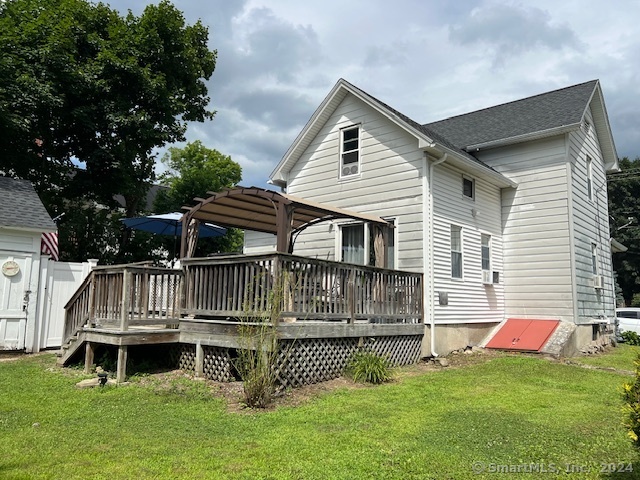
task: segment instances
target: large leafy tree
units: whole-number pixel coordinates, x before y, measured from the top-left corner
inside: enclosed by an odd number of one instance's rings
[[[209,191],[216,192],[225,187],[230,187],[240,183],[242,176],[242,170],[240,165],[227,156],[214,149],[207,148],[199,140],[188,144],[183,148],[172,147],[162,159],[168,169],[160,178],[160,183],[168,188],[160,192],[156,199],[154,209],[159,212],[181,211],[182,206],[193,204],[194,197],[206,198]],[[202,255],[216,252],[237,251],[241,249],[243,239],[241,230],[229,229],[225,237],[199,240],[196,255]]]
[[[121,207],[115,198],[118,194],[124,201],[124,214],[131,217],[143,210],[148,187],[154,178],[154,149],[184,139],[187,122],[211,119],[214,113],[207,109],[209,99],[204,81],[210,77],[215,67],[216,53],[208,48],[208,30],[199,22],[189,26],[180,11],[167,1],[147,6],[139,17],[129,13],[123,16],[103,3],[93,4],[83,0],[10,0],[0,5],[0,172],[32,181],[52,215],[66,212],[69,220],[60,227],[62,252],[72,259],[91,253],[77,248],[82,240],[92,242],[94,236],[83,222],[83,217],[101,218],[100,209],[115,211]],[[132,256],[121,247],[127,238],[115,235],[120,241],[98,252],[103,260],[122,259]]]
[[[621,172],[608,175],[608,191],[611,235],[628,248],[627,252],[613,254],[613,263],[619,285],[626,304],[630,305],[634,296],[640,292],[640,157],[634,160],[624,157],[619,162]]]

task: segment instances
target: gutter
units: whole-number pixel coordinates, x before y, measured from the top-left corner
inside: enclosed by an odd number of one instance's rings
[[[434,210],[433,177],[434,167],[443,163],[447,160],[448,156],[446,152],[438,159],[430,163],[428,159],[428,154],[424,151],[424,168],[425,174],[428,169],[428,178],[423,179],[423,214],[428,211],[429,215],[429,222],[428,229],[426,223],[426,216],[423,215],[423,272],[429,275],[428,304],[430,327],[430,350],[431,356],[437,357],[438,355],[435,350],[435,320],[434,316],[435,308],[434,301],[435,289],[433,271],[434,243],[433,241],[434,229],[434,223],[433,218]],[[429,243],[429,255],[424,245],[426,239]],[[429,204],[427,208],[427,197]]]
[[[464,150],[468,152],[478,151],[487,148],[492,148],[514,144],[548,137],[568,133],[576,130],[581,127],[581,123],[574,123],[576,124],[566,125],[549,129],[506,138],[494,141],[490,141],[472,145],[465,147]]]

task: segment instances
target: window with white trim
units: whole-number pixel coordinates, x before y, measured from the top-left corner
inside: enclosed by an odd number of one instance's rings
[[[355,126],[341,130],[341,142],[340,165],[340,177],[343,178],[356,175],[360,173],[360,154],[359,147],[360,147],[359,136],[360,126]]]
[[[462,192],[464,197],[474,200],[475,198],[475,181],[471,178],[463,175],[462,180]]]
[[[483,271],[491,271],[491,235],[485,234],[481,234],[481,265]]]
[[[346,225],[341,227],[341,245],[341,261],[351,263],[363,265],[365,262],[365,224],[357,224],[355,225]]]
[[[598,275],[598,255],[597,246],[594,242],[591,245],[591,253],[592,271],[593,275]]]
[[[462,227],[454,225],[451,225],[451,278],[461,279],[463,276],[463,259],[462,236]]]
[[[359,223],[357,224],[348,224],[340,226],[341,261],[354,264],[375,266],[375,240],[374,229],[367,224]],[[395,269],[395,228],[389,226],[385,232],[387,239],[386,264],[386,268],[391,269]],[[395,224],[395,220],[388,220],[390,223]]]
[[[586,160],[587,172],[587,192],[589,200],[593,200],[593,175],[592,160],[591,158],[587,156]]]

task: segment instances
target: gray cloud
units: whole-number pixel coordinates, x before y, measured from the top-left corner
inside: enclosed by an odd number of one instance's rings
[[[640,41],[634,33],[635,20],[640,14],[638,0],[621,0],[604,9],[591,0],[538,0],[534,3],[509,0],[397,0],[393,5],[326,0],[320,4],[295,2],[291,0],[182,0],[176,4],[190,24],[200,18],[210,31],[210,47],[218,50],[217,68],[208,84],[212,108],[220,112],[212,122],[190,124],[186,136],[189,141],[199,139],[242,163],[245,184],[265,185],[268,175],[338,78],[344,78],[416,120],[427,122],[597,78],[601,79],[618,153],[634,157],[640,153],[640,135],[635,128],[640,122],[636,99],[640,96]],[[130,7],[136,15],[151,1],[111,0],[110,4],[122,12]],[[598,28],[594,28],[594,11],[598,16]]]
[[[407,54],[407,45],[400,42],[395,42],[391,45],[375,46],[370,46],[367,50],[366,56],[364,60],[364,67],[366,68],[370,67],[375,68],[383,67],[384,68],[397,68],[398,66],[406,63],[408,59]]]
[[[291,89],[276,91],[269,89],[248,92],[236,98],[229,104],[236,108],[246,117],[272,127],[288,129],[306,123],[311,113],[318,106],[306,96],[302,95]]]
[[[503,4],[491,4],[490,6],[475,8],[463,22],[451,26],[449,36],[451,41],[463,45],[471,45],[480,44],[495,50],[497,62],[503,60],[505,56],[510,56],[541,47],[556,50],[567,48],[577,48],[581,45],[575,34],[568,25],[564,23],[560,24],[554,23],[550,14],[538,8],[524,8]]]

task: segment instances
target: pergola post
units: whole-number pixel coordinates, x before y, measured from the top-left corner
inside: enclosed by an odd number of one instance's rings
[[[277,211],[276,210],[277,251],[283,253],[290,253],[291,242],[292,222],[293,206],[283,202],[278,202],[276,207]]]
[[[188,252],[187,244],[188,242],[188,230],[189,224],[191,220],[191,212],[187,212],[183,215],[182,220],[181,242],[180,251],[180,259],[187,258]]]

